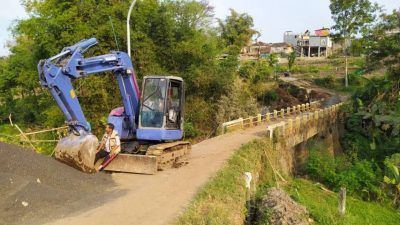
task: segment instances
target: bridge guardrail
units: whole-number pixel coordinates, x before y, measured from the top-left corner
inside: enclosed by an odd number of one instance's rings
[[[230,132],[239,129],[244,129],[255,126],[265,123],[268,123],[273,120],[277,121],[280,119],[284,119],[290,116],[299,115],[306,112],[313,111],[317,110],[320,106],[320,105],[323,100],[319,100],[321,101],[316,101],[309,103],[288,107],[285,109],[277,110],[264,114],[259,114],[255,116],[251,116],[247,118],[239,118],[235,120],[229,121],[222,124],[222,134]]]
[[[301,133],[307,129],[312,128],[316,130],[323,129],[327,124],[331,124],[337,122],[339,107],[346,103],[340,102],[342,103],[335,104],[323,109],[316,110],[312,112],[284,120],[279,123],[276,123],[268,126],[267,129],[270,138],[272,139],[274,134],[275,130],[278,130],[280,135],[293,135]]]

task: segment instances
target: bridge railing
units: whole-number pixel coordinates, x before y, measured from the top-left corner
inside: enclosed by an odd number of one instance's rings
[[[270,138],[273,138],[273,135],[277,130],[280,135],[284,135],[289,136],[301,133],[309,133],[311,136],[319,130],[328,127],[327,125],[332,124],[337,122],[339,109],[344,103],[342,102],[328,107],[323,109],[318,109],[312,112],[290,118],[274,124],[268,125],[267,130]]]
[[[264,123],[268,123],[272,121],[277,121],[286,119],[293,116],[300,115],[307,112],[314,111],[319,109],[321,104],[322,99],[321,101],[316,101],[309,103],[288,107],[285,109],[275,110],[271,112],[264,114],[259,114],[255,116],[251,116],[247,118],[241,118],[223,123],[221,127],[222,129],[222,134],[236,130],[240,129],[244,129],[255,126],[260,125]]]

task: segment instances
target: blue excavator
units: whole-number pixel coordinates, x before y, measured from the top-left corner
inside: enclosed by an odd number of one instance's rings
[[[39,78],[42,86],[48,89],[54,99],[64,115],[69,129],[69,134],[58,142],[55,151],[56,159],[88,173],[95,172],[94,159],[99,142],[97,137],[92,134],[90,125],[85,117],[72,84],[73,80],[96,74],[106,74],[113,73],[117,80],[123,106],[112,110],[108,117],[108,122],[113,124],[121,139],[121,152],[105,169],[111,171],[149,174],[153,174],[160,170],[185,164],[191,148],[189,142],[182,141],[183,136],[184,82],[181,77],[169,76],[145,76],[142,81],[142,92],[140,92],[131,59],[127,53],[118,51],[103,55],[85,58],[83,54],[91,47],[98,43],[95,38],[80,41],[74,45],[62,49],[61,53],[45,60],[41,60],[38,65]]]

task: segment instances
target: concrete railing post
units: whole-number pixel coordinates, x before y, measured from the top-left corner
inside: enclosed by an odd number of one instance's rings
[[[295,131],[298,132],[300,131],[301,124],[301,121],[299,116],[298,115],[295,119],[295,128],[296,126]]]
[[[287,128],[288,128],[287,131],[288,129],[288,134],[292,134],[293,132],[293,120],[292,119],[288,119],[287,125],[288,123]]]
[[[287,107],[286,112],[289,117],[291,114],[291,108],[289,107]]]
[[[281,109],[280,114],[281,118],[284,119],[285,117],[285,110],[283,109]]]
[[[262,115],[261,114],[257,114],[257,125],[260,125],[262,121]]]
[[[273,116],[276,121],[278,118],[278,111],[276,110],[275,109],[273,113],[275,114]]]
[[[315,122],[314,124],[315,120],[314,115],[314,112],[310,112],[309,115],[309,119],[308,117],[309,123],[308,121],[309,125],[310,126],[314,126]]]
[[[278,127],[279,131],[279,136],[285,136],[285,124],[282,125]]]

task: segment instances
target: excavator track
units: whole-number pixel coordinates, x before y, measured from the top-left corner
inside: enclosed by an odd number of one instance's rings
[[[145,155],[130,154],[120,153],[104,170],[108,171],[117,172],[137,173],[142,174],[155,174],[159,171],[165,170],[171,168],[176,168],[187,164],[187,159],[191,152],[191,146],[189,142],[181,141],[176,141],[178,142],[163,143],[149,146],[147,150]]]
[[[146,155],[151,156],[157,156],[157,169],[161,171],[167,169],[172,168],[176,168],[186,164],[191,151],[191,146],[189,142],[181,141],[177,141],[179,142],[164,143],[150,146],[147,151]]]

